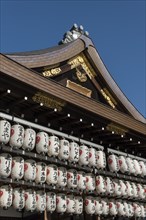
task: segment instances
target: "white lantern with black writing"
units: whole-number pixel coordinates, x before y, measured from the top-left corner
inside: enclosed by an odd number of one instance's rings
[[[133,204],[134,210],[134,216],[137,217],[141,217],[141,208],[139,204],[134,202]]]
[[[11,173],[12,161],[12,156],[10,154],[6,153],[2,153],[1,155],[0,153],[0,177],[5,178],[9,177]]]
[[[50,212],[51,213],[55,211],[56,207],[56,194],[53,192],[47,192],[46,195],[46,208],[47,212]]]
[[[109,214],[112,216],[116,216],[118,212],[117,207],[114,201],[115,200],[111,200],[110,202],[109,200]]]
[[[49,138],[48,154],[51,158],[51,156],[58,156],[59,152],[59,138],[56,136],[55,135],[51,135]]]
[[[10,142],[9,142],[11,147],[16,148],[14,149],[18,149],[22,147],[24,140],[24,127],[22,125],[16,124],[12,126],[11,129],[11,133]]]
[[[133,193],[133,198],[137,198],[138,196],[138,187],[136,183],[132,182],[131,182]]]
[[[9,185],[3,185],[1,186],[0,187],[0,208],[7,209],[12,205],[12,187]]]
[[[96,149],[92,147],[90,148],[89,149],[89,166],[92,167],[96,167],[97,163],[96,150]]]
[[[46,181],[48,185],[56,185],[57,184],[58,176],[58,167],[56,165],[52,164],[51,164],[47,166],[47,174]]]
[[[74,195],[67,195],[67,207],[66,212],[70,214],[74,214],[75,212],[75,202]]]
[[[23,178],[24,174],[24,159],[21,157],[13,157],[12,160],[12,165],[11,176],[13,180],[19,180]]]
[[[30,182],[35,180],[36,176],[36,162],[33,160],[29,159],[25,161],[24,164],[24,179],[25,181],[29,181]]]
[[[121,193],[121,196],[126,197],[127,195],[127,188],[125,182],[123,180],[119,180],[120,189]]]
[[[29,128],[25,129],[24,135],[24,139],[22,147],[24,150],[31,151],[34,149],[36,140],[36,133],[33,129]]]
[[[58,158],[61,160],[68,160],[69,156],[69,141],[64,138],[60,140],[60,145],[58,146],[60,146]]]
[[[119,180],[115,179],[113,181],[113,187],[114,191],[113,195],[117,196],[121,196],[121,190]]]
[[[107,200],[105,199],[101,199],[102,206],[103,210],[102,214],[105,216],[107,216],[109,213],[109,205]]]
[[[137,185],[138,193],[138,197],[141,199],[145,199],[145,190],[143,185],[139,183]]]
[[[40,190],[36,192],[36,211],[41,212],[43,212],[46,208],[46,193],[44,191]]]
[[[123,203],[125,210],[125,215],[126,217],[130,217],[130,211],[129,206],[127,202],[128,201],[123,201]]]
[[[121,216],[125,216],[125,214],[126,214],[124,205],[122,201],[118,201],[117,199],[116,204],[118,212],[118,215]]]
[[[142,174],[142,170],[139,162],[137,159],[133,159],[133,161],[135,169],[135,175],[141,175]]]
[[[9,142],[10,138],[11,124],[6,120],[0,120],[0,143],[7,144]]]
[[[95,178],[94,174],[90,173],[86,173],[86,190],[89,191],[94,191],[95,189]]]
[[[133,189],[131,183],[132,182],[126,181],[125,180],[126,188],[127,196],[128,198],[132,198],[133,196]]]
[[[112,154],[110,155],[109,155],[107,160],[109,169],[111,172],[118,172],[119,170],[119,161],[118,156],[117,156],[113,154]]]
[[[25,194],[25,210],[28,211],[33,212],[36,208],[36,192],[32,189],[26,189]]]
[[[56,195],[56,209],[57,213],[62,213],[66,212],[67,206],[66,195],[62,193],[60,193]]]
[[[128,168],[128,172],[131,174],[134,174],[135,172],[135,168],[134,163],[132,158],[128,157],[127,156],[126,160]]]
[[[85,208],[85,212],[88,214],[93,215],[95,212],[95,207],[94,198],[89,196],[85,198],[84,202]]]
[[[13,208],[19,211],[20,211],[24,208],[25,204],[25,195],[24,197],[25,193],[25,192],[22,188],[18,187],[16,188],[14,188],[13,191]]]
[[[141,174],[143,177],[146,176],[146,162],[143,161],[139,161],[140,166],[142,171],[142,174]]]
[[[113,194],[114,191],[113,186],[113,182],[111,178],[107,177],[105,177],[105,182],[106,194],[109,195]]]
[[[140,204],[141,212],[141,217],[144,218],[146,217],[146,210],[144,206],[144,204]]]
[[[79,196],[75,196],[75,214],[79,215],[82,214],[83,210],[83,198]]]
[[[60,187],[65,187],[67,184],[67,171],[65,167],[58,167],[58,176],[57,185]]]
[[[49,137],[47,133],[42,131],[41,131],[37,133],[36,138],[36,149],[37,153],[42,154],[44,154],[48,152]]]
[[[36,175],[35,182],[38,183],[42,184],[45,183],[46,179],[46,172],[47,168],[46,170],[46,164],[42,162],[37,162],[36,167]]]
[[[89,161],[89,148],[83,144],[79,147],[79,164],[82,165],[88,165]]]
[[[86,188],[86,177],[85,172],[81,171],[80,170],[77,174],[77,188],[80,190],[85,190]]]
[[[71,143],[70,141],[70,146],[69,150],[70,148],[69,153],[69,161],[71,161],[73,163],[77,163],[79,160],[79,146],[76,142],[72,141]]]
[[[73,189],[76,188],[77,188],[77,171],[73,169],[71,169],[67,171],[67,185],[68,187]]]
[[[134,208],[132,204],[130,203],[128,203],[129,209],[130,218],[131,217],[135,216],[134,215]]]
[[[101,201],[101,199],[99,198],[94,198],[95,208],[95,215],[99,215],[98,216],[102,215],[103,211],[103,207]]]
[[[105,169],[106,165],[106,158],[105,153],[101,150],[100,150],[96,152],[97,164],[96,163],[97,169]]]
[[[122,155],[120,156],[119,157],[119,167],[121,172],[123,173],[128,172],[128,168],[126,160],[126,157]]]
[[[104,177],[99,175],[97,176],[96,177],[96,190],[98,194],[104,194],[106,192],[105,181]]]

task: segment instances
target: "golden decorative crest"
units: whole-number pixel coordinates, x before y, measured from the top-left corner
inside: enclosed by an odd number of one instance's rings
[[[77,67],[76,69],[76,75],[79,81],[82,82],[86,82],[87,80],[87,78],[86,73],[82,73]]]
[[[103,96],[112,108],[115,108],[116,107],[112,100],[111,99],[111,98],[108,94],[107,96],[106,92],[102,89],[100,90]]]
[[[61,72],[61,68],[55,68],[53,69],[44,71],[42,74],[44,75],[42,76],[49,77],[56,76],[57,75]]]

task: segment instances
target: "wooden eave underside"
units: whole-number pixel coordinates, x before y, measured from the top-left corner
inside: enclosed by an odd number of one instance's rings
[[[29,68],[36,68],[45,66],[49,66],[57,64],[69,59],[79,54],[84,51],[90,62],[94,65],[95,71],[98,71],[101,76],[112,92],[118,101],[119,102],[126,108],[130,115],[134,117],[136,119],[146,124],[146,120],[137,110],[131,103],[123,93],[115,82],[106,68],[91,40],[85,36],[81,36],[80,38],[73,42],[65,45],[66,46],[59,46],[53,50],[46,50],[39,51],[33,54],[34,53],[24,53],[23,55],[18,53],[17,54],[7,55],[8,57],[25,66]]]
[[[143,135],[146,135],[146,124],[143,123],[129,116],[118,111],[113,109],[93,100],[64,87],[57,83],[51,80],[47,80],[43,77],[37,74],[33,71],[15,62],[7,57],[3,55],[0,55],[0,61],[1,59],[0,67],[0,71],[6,75],[7,75],[25,83],[35,88],[45,92],[53,95],[56,97],[60,98],[65,101],[95,114],[123,126],[127,128],[137,132]]]

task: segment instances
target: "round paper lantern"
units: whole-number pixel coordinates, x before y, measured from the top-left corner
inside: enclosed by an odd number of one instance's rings
[[[127,196],[128,198],[132,198],[133,196],[133,189],[131,183],[132,182],[126,181],[125,180],[126,188]]]
[[[135,216],[134,215],[134,208],[132,204],[130,203],[128,203],[129,209],[130,218],[131,217]]]
[[[46,206],[47,212],[50,212],[51,213],[55,211],[56,207],[56,194],[53,192],[47,192],[46,195]]]
[[[89,161],[89,148],[87,146],[83,145],[82,144],[79,148],[79,164],[82,165],[88,165]]]
[[[73,195],[67,195],[67,207],[66,212],[70,214],[74,214],[75,212],[75,200]]]
[[[65,139],[61,139],[60,142],[60,146],[58,158],[61,160],[68,160],[69,156],[69,141]]]
[[[143,185],[138,183],[137,185],[138,193],[138,197],[141,199],[145,199],[145,190]]]
[[[96,167],[97,163],[96,150],[96,149],[91,147],[90,149],[89,147],[89,166],[92,167]]]
[[[85,211],[87,214],[93,215],[95,212],[95,205],[93,197],[87,196],[89,197],[86,197],[84,201]]]
[[[33,129],[29,128],[27,128],[24,133],[24,139],[22,147],[24,150],[31,151],[34,149],[35,145],[36,137],[36,133]]]
[[[24,164],[24,180],[26,181],[30,181],[30,182],[35,180],[36,176],[36,162],[33,160],[29,159],[25,161]]]
[[[116,196],[121,196],[121,190],[120,186],[119,181],[115,179],[114,181],[113,179],[113,185],[114,193],[112,193]]]
[[[123,180],[119,180],[120,189],[121,193],[121,196],[126,197],[127,195],[127,188],[125,182]]]
[[[105,169],[106,167],[106,158],[105,153],[101,150],[100,150],[96,152],[97,164],[96,165],[98,169]]]
[[[135,173],[135,169],[133,159],[129,157],[127,157],[126,160],[128,168],[128,172],[131,174],[134,174]]]
[[[109,155],[107,160],[109,169],[111,172],[118,172],[119,170],[119,160],[117,156],[113,154],[111,155]]]
[[[23,178],[24,174],[24,159],[21,157],[13,157],[12,160],[12,165],[11,176],[13,180],[19,180]]]
[[[25,199],[24,194],[25,192],[22,188],[18,187],[16,188],[14,188],[13,191],[13,208],[19,211],[20,211],[24,208],[25,204]]]
[[[83,210],[83,201],[82,197],[78,196],[75,196],[74,200],[75,198],[75,214],[79,215],[82,214]]]
[[[5,120],[0,120],[0,143],[7,144],[9,142],[10,138],[11,125],[8,121],[4,119]]]
[[[36,136],[36,150],[38,154],[44,154],[48,152],[49,137],[47,133],[42,131],[40,132],[38,132]]]
[[[105,177],[105,182],[106,194],[109,195],[113,194],[113,192],[114,192],[112,179],[108,177]]]
[[[67,171],[65,167],[58,167],[58,176],[57,185],[60,187],[65,187],[67,184]]]
[[[72,189],[77,188],[77,171],[73,169],[71,169],[67,171],[67,186],[70,188],[74,188]]]
[[[106,192],[105,181],[104,177],[103,177],[99,175],[100,176],[96,176],[96,190],[98,194],[102,194]]]
[[[48,185],[53,185],[57,184],[58,178],[58,167],[56,165],[52,164],[51,164],[47,166],[47,174],[46,181]]]
[[[24,139],[24,127],[22,125],[16,124],[12,126],[11,129],[11,135],[9,143],[11,147],[16,148],[14,149],[18,149],[22,147]]]
[[[42,162],[38,162],[36,165],[36,176],[35,181],[38,185],[39,182],[40,184],[45,183],[46,179],[46,164]]]
[[[129,205],[128,205],[127,201],[123,201],[123,203],[125,210],[125,215],[126,217],[130,217],[131,216],[130,213]]]
[[[141,175],[142,173],[142,171],[139,161],[135,159],[133,159],[133,161],[135,169],[135,175]]]
[[[76,142],[72,141],[71,143],[70,141],[70,146],[69,150],[70,148],[69,153],[69,161],[72,161],[70,162],[75,163],[79,161],[79,146]]]
[[[142,171],[142,174],[141,174],[143,177],[146,176],[146,163],[143,161],[139,161],[140,166]]]
[[[138,196],[138,187],[136,183],[132,182],[131,183],[133,191],[133,198],[137,198]]]
[[[140,204],[141,212],[141,217],[144,218],[146,217],[146,210],[144,206],[144,204]]]
[[[79,171],[77,175],[77,188],[80,190],[85,190],[86,188],[86,179],[85,172],[81,171]]]
[[[0,188],[0,208],[7,209],[12,205],[12,187],[9,185],[2,185]]]
[[[58,156],[59,152],[59,138],[56,136],[53,135],[49,137],[49,141],[48,154],[50,156]]]
[[[56,200],[56,209],[57,213],[62,213],[66,212],[67,207],[66,196],[65,194],[59,193],[58,195],[57,193]]]
[[[86,175],[86,190],[89,191],[94,191],[95,189],[95,176],[91,173],[86,173],[85,177]]]
[[[116,201],[117,211],[118,209],[118,215],[121,216],[125,216],[125,214],[126,214],[124,205],[122,201]]]
[[[121,155],[120,157],[119,155],[119,167],[121,172],[123,173],[128,172],[128,168],[126,160],[126,157],[125,157]]]
[[[116,216],[118,212],[117,207],[114,201],[110,200],[112,201],[109,201],[109,214],[112,216]]]
[[[5,178],[9,177],[11,173],[12,162],[12,158],[10,154],[6,153],[2,153],[1,155],[0,153],[0,177]]]
[[[99,198],[94,198],[95,208],[95,215],[99,215],[98,216],[102,215],[103,211],[103,207],[101,202]]]
[[[103,210],[102,214],[105,216],[107,216],[109,213],[109,208],[108,201],[105,199],[101,199],[102,206]]]
[[[36,210],[39,212],[43,212],[46,208],[46,193],[44,191],[40,190],[36,192]]]
[[[134,202],[133,204],[134,210],[134,216],[137,217],[141,217],[141,208],[139,204]]]
[[[28,211],[33,212],[36,208],[36,192],[32,189],[26,189],[25,194],[25,210]]]

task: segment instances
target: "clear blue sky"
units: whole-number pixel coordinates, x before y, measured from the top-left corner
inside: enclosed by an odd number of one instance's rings
[[[58,44],[57,43],[61,40],[63,35],[73,24],[73,23],[82,24],[89,33],[95,45],[107,68],[112,76],[126,96],[141,113],[146,117],[146,0],[113,0],[77,1],[79,0],[69,1],[29,0],[0,0],[1,4],[1,31],[0,40],[1,52],[6,52],[27,51],[41,49],[51,47]]]

